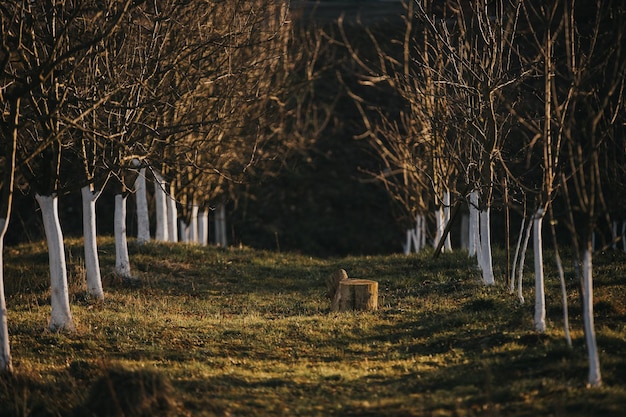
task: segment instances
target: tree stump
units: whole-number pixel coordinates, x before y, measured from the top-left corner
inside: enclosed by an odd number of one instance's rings
[[[339,282],[339,286],[331,307],[331,311],[339,311],[339,312],[355,310],[378,310],[378,282],[364,279],[346,279]]]

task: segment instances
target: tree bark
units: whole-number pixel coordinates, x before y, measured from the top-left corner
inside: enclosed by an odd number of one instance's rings
[[[95,206],[99,193],[94,193],[89,184],[81,188],[83,212],[83,224],[84,246],[85,265],[87,290],[90,295],[98,299],[104,299],[99,261],[97,250],[96,213]]]
[[[51,282],[51,316],[48,328],[53,331],[74,331],[74,325],[70,309],[69,300],[69,292],[67,280],[67,270],[64,249],[63,237],[58,215],[58,198],[55,194],[47,196],[36,194],[36,199],[41,210],[43,223],[48,245],[50,274]]]

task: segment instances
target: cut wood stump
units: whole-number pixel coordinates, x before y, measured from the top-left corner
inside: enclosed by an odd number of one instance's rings
[[[339,285],[331,306],[331,310],[341,312],[355,310],[378,310],[378,281],[362,279],[346,279],[339,281]]]

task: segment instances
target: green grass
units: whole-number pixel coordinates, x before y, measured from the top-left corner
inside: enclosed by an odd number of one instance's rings
[[[113,415],[124,403],[123,394],[134,398],[146,391],[145,401],[124,415],[275,416],[292,415],[317,416],[622,416],[626,407],[626,256],[618,253],[598,254],[595,259],[596,325],[604,385],[596,389],[586,388],[587,367],[577,287],[570,279],[569,302],[574,348],[568,349],[563,337],[559,286],[552,267],[547,262],[548,332],[537,335],[533,330],[532,264],[527,265],[526,304],[521,307],[505,287],[501,258],[496,259],[497,286],[483,287],[478,272],[465,253],[445,254],[433,261],[430,253],[409,256],[379,256],[320,259],[294,254],[162,244],[130,245],[132,267],[138,283],[118,282],[112,273],[114,249],[111,239],[100,240],[101,263],[106,287],[105,302],[94,302],[85,296],[81,241],[67,241],[72,309],[77,329],[72,335],[45,331],[49,314],[47,254],[44,243],[7,248],[5,254],[5,275],[14,375],[0,377],[0,416]],[[325,277],[336,269],[345,268],[350,276],[378,280],[380,309],[376,312],[330,313],[324,286]],[[113,398],[106,392],[111,384],[122,387]]]

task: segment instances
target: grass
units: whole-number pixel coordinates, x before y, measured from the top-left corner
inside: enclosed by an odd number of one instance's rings
[[[568,349],[563,337],[559,285],[551,265],[547,264],[548,330],[544,335],[533,332],[532,276],[526,275],[526,305],[520,306],[506,288],[500,257],[496,259],[497,286],[483,287],[479,274],[464,252],[445,254],[433,261],[430,254],[319,259],[295,254],[163,244],[131,245],[131,263],[137,282],[119,282],[112,273],[114,252],[112,239],[100,240],[101,263],[107,292],[105,302],[94,302],[85,295],[81,241],[66,242],[72,308],[77,333],[52,333],[45,330],[49,316],[47,253],[43,243],[7,248],[5,255],[5,275],[14,375],[0,377],[0,416],[178,415],[201,416],[518,416],[622,416],[626,406],[626,256],[620,253],[598,254],[595,259],[596,325],[604,385],[596,389],[586,388],[587,366],[577,289],[571,279],[569,297],[574,349]],[[336,269],[345,268],[350,276],[378,280],[380,309],[376,312],[330,313],[324,286],[325,277]]]

